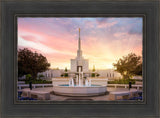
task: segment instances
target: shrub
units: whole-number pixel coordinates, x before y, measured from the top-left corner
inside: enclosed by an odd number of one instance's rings
[[[65,75],[61,74],[61,78],[62,77]]]
[[[41,74],[37,77],[40,79],[44,77],[44,76],[45,75]]]
[[[117,79],[119,80],[109,81],[108,84],[129,84],[129,82],[132,82],[130,83],[135,84],[135,80],[131,79]]]
[[[92,73],[91,76],[94,77],[95,77],[95,73]]]
[[[33,85],[34,84],[47,84],[52,83],[52,81],[42,80],[43,79],[39,79],[37,80],[33,80],[31,81]],[[29,84],[30,81],[26,80],[25,83],[25,84]]]
[[[101,75],[99,74],[95,75],[98,77]]]
[[[68,73],[66,73],[65,72],[64,77],[68,77]]]
[[[32,79],[32,75],[31,74],[27,74],[26,76],[26,80],[31,80]]]

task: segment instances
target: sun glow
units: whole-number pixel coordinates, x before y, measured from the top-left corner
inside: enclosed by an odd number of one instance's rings
[[[31,18],[27,18],[18,18],[18,48],[28,48],[39,53],[40,53],[46,57],[49,63],[51,63],[51,68],[56,68],[63,69],[66,67],[70,70],[70,60],[75,58],[77,54],[78,43],[79,33],[78,35],[79,26],[81,29],[81,43],[83,54],[82,54],[84,58],[89,60],[89,69],[92,69],[95,64],[96,69],[114,69],[113,65],[119,58],[132,52],[138,55],[142,56],[142,18],[112,18]]]

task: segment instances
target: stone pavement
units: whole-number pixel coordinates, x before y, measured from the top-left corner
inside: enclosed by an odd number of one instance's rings
[[[35,88],[32,90],[37,91],[50,92],[50,100],[57,101],[77,101],[75,100],[82,101],[108,101],[110,100],[109,97],[110,94],[109,93],[105,95],[97,96],[83,97],[73,97],[67,96],[55,95],[52,90],[54,89],[51,87],[46,87],[44,88]],[[111,92],[115,91],[119,92],[117,91],[128,91],[128,89],[124,88],[117,88],[107,87],[107,91]]]

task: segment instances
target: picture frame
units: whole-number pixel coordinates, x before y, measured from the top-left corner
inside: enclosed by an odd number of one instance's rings
[[[17,31],[18,27],[18,18],[30,18],[28,17],[35,18],[40,18],[38,17],[45,18],[65,18],[85,18],[112,18],[110,17],[119,18],[131,18],[131,19],[136,17],[137,18],[142,18],[142,27],[143,33],[142,35],[146,35],[145,34],[145,30],[143,30],[146,27],[145,22],[146,24],[146,19],[145,15],[141,14],[125,14],[125,16],[121,16],[117,14],[98,14],[85,14],[87,15],[81,14],[39,14],[41,15],[35,14],[16,14],[14,17],[14,31]],[[45,104],[79,104],[116,104],[114,103],[123,104],[145,104],[146,102],[145,97],[144,97],[146,94],[146,86],[143,86],[142,84],[143,98],[142,100],[133,101],[133,100],[118,101],[114,100],[110,100],[95,102],[94,100],[92,101],[79,100],[73,101],[69,101],[63,100],[65,101],[48,100],[29,101],[18,100],[17,97],[18,90],[17,89],[18,84],[17,83],[18,79],[16,74],[14,84],[14,86],[15,91],[14,96],[14,104],[40,104],[38,103]],[[17,57],[16,53],[18,49],[18,44],[16,43],[17,50],[16,48],[15,51],[16,59],[17,61]],[[16,38],[14,39],[16,40],[18,39],[17,32],[14,33],[16,34],[14,34]],[[143,36],[143,39],[142,43],[145,43],[145,39],[144,36]],[[19,67],[15,66],[15,70]],[[145,79],[142,81],[145,82]],[[18,61],[14,62],[17,63],[17,62]],[[73,95],[72,98],[73,100]]]
[[[159,86],[159,76],[160,78],[159,69],[159,23],[159,1],[109,1],[105,1],[97,1],[93,2],[89,1],[20,1],[5,1],[1,2],[2,11],[1,18],[1,24],[2,28],[1,35],[1,82],[0,80],[1,86],[0,98],[1,102],[1,114],[2,118],[5,117],[124,117],[134,117],[138,118],[149,117],[160,117],[159,104],[160,97]],[[35,105],[31,102],[22,103],[21,101],[18,105],[15,99],[16,91],[16,79],[18,70],[17,69],[17,42],[16,40],[17,38],[15,34],[16,30],[15,25],[16,25],[15,18],[18,14],[24,15],[33,16],[63,16],[74,17],[81,16],[85,17],[92,16],[116,16],[120,17],[129,16],[143,16],[144,20],[144,27],[143,31],[144,35],[143,42],[143,70],[144,86],[144,90],[145,94],[143,103],[135,103],[131,102],[126,104],[124,101],[118,102],[120,101],[107,102],[107,104],[104,102],[95,102],[91,104],[90,103],[82,102],[79,103],[75,102],[52,103],[38,102]]]

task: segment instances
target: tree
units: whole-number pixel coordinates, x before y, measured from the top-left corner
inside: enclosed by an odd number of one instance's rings
[[[18,52],[18,76],[20,77],[27,74],[31,74],[32,78],[35,79],[36,79],[37,75],[38,72],[42,72],[46,71],[49,67],[50,65],[47,60],[46,57],[43,56],[43,55],[36,52],[32,52],[32,51],[26,48],[22,49],[19,49]]]
[[[126,79],[130,78],[135,75],[142,75],[142,60],[141,56],[137,56],[137,55],[133,53],[130,53],[126,56],[124,56],[117,61],[117,63],[113,63],[113,65],[116,69],[117,72],[121,73],[121,75],[122,75],[124,79]]]
[[[142,75],[142,63],[141,63],[139,64],[138,64],[136,68],[133,72],[135,75]]]
[[[96,76],[95,72],[96,70],[95,69],[95,65],[93,65],[93,67],[91,77],[95,77]]]
[[[95,65],[93,65],[92,73],[93,72],[95,72]]]
[[[68,71],[66,66],[65,68],[65,72],[67,72]]]
[[[27,74],[26,76],[26,80],[31,80],[32,78],[31,74]]]
[[[68,77],[68,72],[66,71],[68,71],[66,66],[65,70],[64,77]]]
[[[95,72],[96,71],[95,66],[94,64],[92,71],[91,77],[99,77],[101,75]]]

